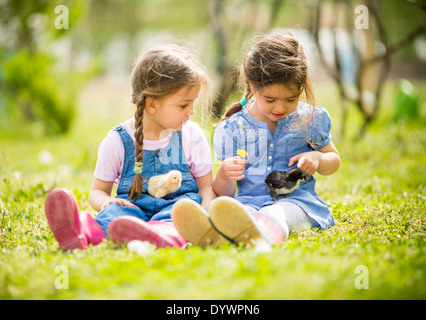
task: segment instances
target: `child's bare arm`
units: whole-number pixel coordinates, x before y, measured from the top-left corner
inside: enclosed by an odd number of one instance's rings
[[[306,174],[311,175],[318,171],[322,175],[330,175],[336,172],[340,166],[340,160],[339,153],[334,144],[330,141],[326,146],[316,151],[307,152],[299,154],[291,158],[289,162],[289,166],[292,166],[295,162],[299,162],[298,163],[297,167],[305,171]]]
[[[212,186],[213,182],[213,176],[212,172],[211,172],[206,175],[201,177],[194,177],[194,179],[197,184],[199,189],[199,193],[202,197],[202,200],[201,205],[207,210],[212,200],[217,197],[217,196],[213,190]]]
[[[215,179],[213,183],[213,189],[218,196],[229,196],[233,197],[235,194],[235,182],[244,178],[245,165],[248,161],[239,157],[226,158],[228,159],[221,160],[219,168]]]

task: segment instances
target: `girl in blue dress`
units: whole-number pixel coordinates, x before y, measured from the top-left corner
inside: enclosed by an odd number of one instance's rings
[[[337,171],[340,165],[339,153],[331,140],[331,119],[325,108],[315,106],[313,91],[308,75],[307,62],[302,47],[290,33],[265,36],[256,43],[246,55],[241,68],[242,79],[245,84],[245,94],[242,100],[229,108],[215,131],[214,148],[220,165],[213,184],[213,189],[219,197],[212,201],[208,211],[202,211],[213,227],[203,229],[210,238],[210,243],[215,243],[214,239],[224,238],[235,243],[251,244],[258,239],[264,239],[271,244],[278,244],[286,239],[291,231],[298,228],[314,228],[325,229],[334,225],[334,217],[324,201],[320,199],[315,191],[315,173],[330,175]],[[271,197],[264,181],[270,172],[277,171],[287,171],[297,167],[302,169],[308,177],[307,181],[302,181],[299,188],[286,196]],[[200,209],[193,208],[192,221],[203,220]],[[182,235],[191,235],[185,230],[180,230]],[[299,100],[302,95],[306,103]],[[206,244],[198,241],[200,245]]]

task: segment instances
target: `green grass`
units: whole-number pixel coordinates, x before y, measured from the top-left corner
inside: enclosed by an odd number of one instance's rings
[[[124,95],[108,100],[108,96],[94,103],[86,99],[81,102],[80,118],[68,137],[44,138],[37,126],[14,127],[5,124],[0,132],[0,299],[345,299],[426,299],[426,127],[423,121],[394,123],[391,118],[391,98],[385,110],[361,142],[355,142],[349,138],[336,141],[342,160],[341,169],[331,177],[318,176],[317,193],[329,203],[337,224],[329,230],[296,232],[281,246],[274,246],[270,252],[231,246],[214,249],[191,247],[185,250],[171,249],[160,249],[143,256],[128,251],[126,247],[106,241],[85,251],[64,252],[60,250],[48,226],[43,212],[45,196],[53,187],[64,187],[72,190],[81,209],[95,213],[88,204],[88,196],[99,143],[113,125],[129,117],[133,111],[132,107],[121,106]],[[365,273],[356,273],[357,266],[366,266],[368,273],[368,289],[357,289],[356,284]],[[337,123],[338,111],[330,100],[325,103]],[[61,289],[63,273],[64,267],[68,272],[68,289]],[[50,151],[51,159],[39,162],[41,151]],[[102,118],[98,112],[101,108],[103,112]]]

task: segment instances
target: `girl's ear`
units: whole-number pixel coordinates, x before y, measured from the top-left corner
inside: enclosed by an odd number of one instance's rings
[[[155,113],[157,109],[157,105],[158,101],[155,99],[151,97],[147,97],[145,100],[145,109],[148,113],[152,114],[156,114]]]

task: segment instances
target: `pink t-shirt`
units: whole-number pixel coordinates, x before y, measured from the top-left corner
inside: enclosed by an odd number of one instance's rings
[[[202,129],[197,123],[188,120],[182,127],[182,142],[188,165],[191,172],[194,177],[202,177],[209,173],[212,169],[213,165],[209,145]],[[120,179],[124,160],[124,147],[120,135],[116,130],[112,129],[107,135],[100,145],[98,152],[98,157],[94,174],[94,177],[100,180],[118,183]],[[143,140],[143,150],[157,150],[168,145],[172,136],[172,132],[166,137],[159,140]],[[122,125],[134,142],[134,132],[125,121]]]

